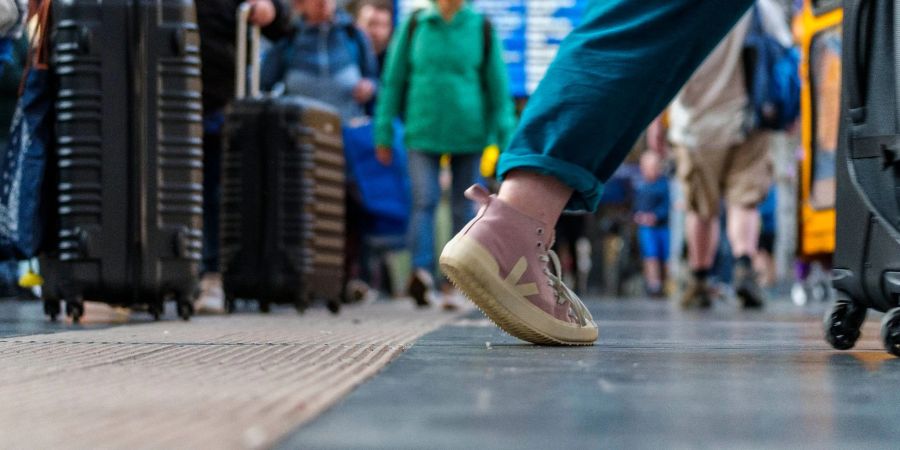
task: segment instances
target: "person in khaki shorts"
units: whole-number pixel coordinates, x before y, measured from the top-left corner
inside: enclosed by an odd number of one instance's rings
[[[750,116],[743,69],[742,50],[749,23],[749,15],[745,15],[694,74],[671,105],[669,138],[675,146],[678,178],[682,186],[687,209],[686,237],[691,278],[682,295],[681,305],[686,308],[711,306],[712,298],[707,280],[719,245],[719,221],[723,199],[727,218],[727,232],[735,262],[734,284],[736,292],[744,307],[751,308],[762,307],[764,299],[752,268],[752,259],[757,250],[761,220],[757,208],[766,196],[772,181],[772,166],[769,156],[769,137],[767,131],[749,130]]]

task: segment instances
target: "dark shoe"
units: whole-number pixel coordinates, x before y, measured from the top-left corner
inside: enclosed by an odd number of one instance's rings
[[[682,295],[680,306],[684,309],[692,309],[696,308],[703,309],[711,308],[713,294],[707,280],[702,280],[692,276],[689,281]]]
[[[408,293],[419,307],[427,307],[433,304],[433,297],[434,281],[430,274],[424,270],[418,269],[411,276],[408,286]]]
[[[764,293],[757,282],[757,275],[751,267],[743,264],[736,264],[733,277],[736,295],[745,309],[758,309],[763,307],[765,299]]]

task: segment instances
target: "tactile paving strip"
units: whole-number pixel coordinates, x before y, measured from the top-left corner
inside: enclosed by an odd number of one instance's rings
[[[300,316],[293,313],[196,318],[188,323],[176,321],[104,329],[29,336],[0,340],[0,448],[265,448],[295,427],[316,416],[392,360],[420,336],[459,316],[443,312],[415,310],[410,305],[390,303],[347,308],[338,317],[317,309]]]

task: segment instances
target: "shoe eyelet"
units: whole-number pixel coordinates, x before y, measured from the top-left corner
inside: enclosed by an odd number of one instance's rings
[[[538,228],[537,230],[537,234],[539,235],[543,235],[544,233],[544,229],[542,228]]]
[[[538,242],[537,245],[538,248],[542,248],[543,247],[543,243],[542,242]]]

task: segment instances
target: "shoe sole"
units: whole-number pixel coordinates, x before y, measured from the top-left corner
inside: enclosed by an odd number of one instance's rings
[[[596,327],[582,327],[556,319],[533,304],[500,277],[498,264],[487,250],[473,239],[462,236],[453,239],[445,248],[440,258],[440,266],[443,273],[492,321],[505,332],[521,340],[540,345],[592,345],[599,335]]]

